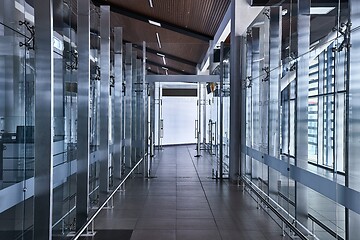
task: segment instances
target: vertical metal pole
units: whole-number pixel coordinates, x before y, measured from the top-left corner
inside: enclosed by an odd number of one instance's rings
[[[110,86],[110,6],[100,6],[101,13],[100,18],[100,34],[101,38],[100,45],[100,65],[101,71],[100,104],[100,150],[99,154],[100,164],[100,181],[99,185],[100,189],[100,192],[105,193],[109,192],[109,98],[110,94],[109,90]]]
[[[346,50],[348,53],[348,67],[349,79],[345,79],[345,82],[348,82],[347,91],[348,89],[347,100],[348,105],[346,111],[348,116],[347,145],[347,149],[348,151],[345,165],[346,177],[346,186],[356,191],[360,191],[360,166],[359,162],[360,150],[359,146],[360,132],[360,124],[359,120],[360,114],[360,88],[359,84],[360,68],[359,69],[360,60],[359,56],[360,50],[360,32],[356,30],[360,25],[360,6],[358,1],[354,0],[349,0],[351,31],[350,40],[350,44]],[[347,227],[346,232],[346,239],[357,239],[360,234],[360,215],[348,209],[346,209],[347,215],[346,223]]]
[[[252,80],[251,84],[252,96],[252,147],[255,149],[260,151],[260,126],[261,128],[260,121],[260,102],[259,104],[260,96],[260,81],[259,77],[260,69],[260,42],[259,44],[260,36],[260,28],[256,27],[252,27],[252,57],[251,72]],[[252,162],[252,178],[257,180],[260,176],[260,164],[257,160],[253,159]]]
[[[269,45],[270,43],[269,54],[269,68],[270,72],[269,81],[269,128],[268,141],[269,155],[273,156],[276,158],[280,158],[280,107],[281,97],[280,84],[281,74],[280,67],[281,61],[282,21],[282,7],[270,7],[270,38]],[[275,170],[269,167],[268,169],[269,173],[269,187],[268,191],[270,196],[274,199],[276,199],[278,195],[278,181],[280,177],[279,173]]]
[[[240,24],[236,20],[236,13],[235,9],[236,1],[233,0],[231,4],[232,9],[231,26],[231,33],[230,72],[230,130],[229,128],[230,136],[230,143],[229,150],[230,148],[229,161],[229,177],[231,181],[237,180],[240,173],[240,160],[241,144],[240,140],[242,132],[241,125],[244,120],[241,118],[242,100],[242,83],[241,76],[243,72],[240,64],[241,60],[241,54],[245,54],[242,52],[240,52],[240,39],[239,35],[242,33],[236,32],[236,24]]]
[[[78,107],[77,130],[78,141],[77,146],[77,174],[76,217],[76,229],[80,229],[87,221],[89,205],[89,174],[90,134],[90,75],[90,0],[80,0],[77,2],[78,16],[77,26],[78,54],[78,92],[77,103]]]
[[[221,42],[220,55],[220,87],[219,91],[220,101],[220,110],[219,114],[220,122],[220,133],[219,135],[220,139],[219,165],[219,174],[220,179],[223,179],[223,153],[224,149],[223,138],[224,130],[223,132],[224,120],[224,114],[223,97],[224,73],[224,62],[223,64],[224,56],[224,44],[225,43]]]
[[[298,55],[301,59],[297,62],[296,79],[296,112],[295,116],[296,121],[295,126],[295,159],[296,157],[295,163],[297,167],[304,168],[306,169],[308,164],[308,134],[303,134],[308,132],[308,106],[309,66],[309,56],[308,54],[310,46],[310,12],[311,0],[302,0],[297,2],[298,13],[297,26],[298,24],[297,31],[298,32],[297,39],[297,51]],[[308,218],[307,188],[296,181],[295,186],[295,195],[296,199],[295,206],[295,211],[296,219],[305,226],[307,226]]]
[[[246,124],[246,146],[253,148],[253,138],[252,140],[253,132],[253,105],[252,82],[252,64],[253,60],[252,49],[253,45],[252,40],[252,33],[251,29],[248,29],[246,39],[246,75],[244,79],[244,85],[246,98],[246,120],[245,118]],[[253,167],[252,166],[253,162],[252,158],[246,155],[245,172],[247,174],[252,178],[252,171]],[[243,149],[243,151],[246,154],[246,149]]]
[[[120,27],[114,27],[114,61],[115,87],[114,92],[115,90],[115,113],[114,120],[115,118],[114,126],[115,124],[114,131],[114,146],[113,150],[114,156],[114,179],[121,179],[122,161],[122,150],[123,128],[122,118],[123,112],[123,108],[122,104],[123,98],[123,46],[122,48],[123,29]]]
[[[248,65],[247,60],[246,37],[236,37],[239,45],[240,63],[240,72],[238,80],[239,82],[234,87],[239,89],[239,105],[240,111],[239,109],[240,114],[239,119],[240,124],[239,129],[240,131],[238,137],[240,138],[239,147],[239,152],[240,150],[239,157],[240,157],[239,161],[238,166],[234,163],[233,168],[233,178],[236,173],[235,170],[237,166],[238,168],[238,179],[246,174],[246,161],[247,157],[245,151],[247,139],[247,131],[252,128],[248,128],[246,118],[247,110],[247,106],[249,106],[247,103],[247,88],[245,83],[244,85],[244,80],[247,76],[247,67]],[[230,142],[231,144],[231,139]]]
[[[53,1],[39,1],[35,1],[34,11],[36,26],[35,43],[36,41],[35,52],[36,78],[35,87],[35,164],[34,187],[34,239],[52,239],[53,190],[53,128],[54,104],[53,100],[54,84],[53,45]]]
[[[259,135],[260,137],[259,148],[261,153],[268,154],[268,150],[269,130],[269,70],[270,72],[269,63],[270,60],[269,55],[269,35],[270,21],[268,16],[270,9],[269,7],[265,7],[263,11],[262,15],[264,23],[261,25],[260,30],[259,44],[260,46],[260,59],[264,59],[259,62],[260,67],[259,90],[259,107],[260,111],[259,115],[260,123]],[[263,180],[259,182],[260,186],[263,186],[264,181],[268,181],[268,167],[264,164],[260,163],[260,178]],[[266,190],[268,190],[268,186],[265,186]]]
[[[150,156],[152,157],[154,156],[154,152],[155,130],[155,92],[155,83],[149,83],[150,97]]]
[[[147,73],[146,68],[146,43],[147,42],[143,41],[143,46],[142,53],[143,51],[142,64],[142,91],[143,89],[142,96],[142,110],[143,120],[141,124],[143,126],[142,129],[142,152],[144,156],[146,152],[147,154],[148,132],[148,125],[147,98],[148,94],[147,93],[146,74]]]
[[[127,168],[131,168],[132,148],[132,77],[133,74],[132,69],[132,46],[131,42],[126,44],[125,63],[125,79],[126,83],[125,98],[125,124],[125,165]]]

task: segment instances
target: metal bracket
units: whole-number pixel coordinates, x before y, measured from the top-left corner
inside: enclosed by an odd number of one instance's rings
[[[247,36],[251,37],[252,35],[252,30],[250,29],[248,29],[246,33],[247,35]]]
[[[244,89],[249,88],[253,87],[252,86],[252,76],[248,76],[244,81],[243,79],[244,83]]]
[[[115,87],[115,76],[111,75],[110,78],[110,87]]]
[[[344,37],[344,38],[343,42],[340,45],[333,48],[332,49],[333,52],[340,52],[344,50],[344,48],[350,49],[352,45],[351,46],[350,40],[350,36],[352,23],[350,22],[346,23],[342,23],[341,25],[341,28],[335,28],[332,30],[337,31]],[[345,31],[343,30],[342,30],[346,25]]]
[[[34,40],[35,34],[35,26],[29,24],[31,23],[27,21],[19,21],[19,24],[20,26],[25,25],[26,28],[29,32],[31,36],[30,37],[26,37],[25,36],[26,40],[25,42],[20,42],[19,45],[20,47],[24,46],[27,47],[28,50],[34,50],[35,48],[35,38]]]
[[[98,80],[102,79],[101,78],[100,76],[101,74],[100,67],[98,66],[96,66],[95,71],[95,78],[93,79]]]
[[[78,54],[76,50],[72,50],[67,52],[71,54],[71,60],[73,60],[69,63],[66,63],[66,68],[69,70],[77,70],[78,68]]]
[[[263,15],[265,15],[270,21],[270,10],[271,9],[267,8],[265,10],[264,8]]]
[[[266,74],[265,78],[262,79],[262,82],[266,82],[270,80],[270,68],[267,66],[261,69],[264,71],[265,71]]]

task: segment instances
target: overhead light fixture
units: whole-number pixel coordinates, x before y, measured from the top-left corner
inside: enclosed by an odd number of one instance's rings
[[[310,10],[310,14],[313,15],[325,15],[332,11],[332,10],[336,8],[334,7],[311,7]]]
[[[165,55],[160,53],[157,53],[158,56],[162,57],[162,59],[165,66],[166,64],[166,62]]]
[[[155,21],[149,20],[148,21],[149,23],[156,26],[161,27],[161,23]]]
[[[148,0],[149,2],[150,7],[153,8],[153,4],[152,0]]]
[[[168,74],[168,68],[164,67],[161,68],[164,70],[165,70],[166,74],[167,76]]]
[[[161,44],[159,36],[159,33],[156,32],[156,35],[159,48],[161,48]]]

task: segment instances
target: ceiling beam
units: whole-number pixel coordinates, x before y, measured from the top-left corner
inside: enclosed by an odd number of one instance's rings
[[[120,7],[106,1],[100,0],[92,0],[93,4],[98,7],[101,5],[109,5],[111,11],[134,19],[148,23],[149,23],[149,20],[160,23],[162,28],[169,30],[188,36],[207,42],[213,39],[213,37],[205,34],[190,30],[186,28],[170,23],[160,20],[147,16],[142,15],[138,13]]]
[[[146,50],[147,53],[149,53],[157,55],[157,53],[165,55],[165,57],[171,60],[173,60],[181,63],[186,64],[195,68],[196,68],[197,64],[198,63],[194,62],[178,57],[174,55],[169,54],[150,48],[147,47]],[[133,44],[133,47],[138,49],[141,50],[142,50],[142,46],[141,45]],[[128,41],[124,40],[124,43],[130,43],[132,42]]]
[[[182,71],[176,68],[165,65],[167,66],[165,66],[156,62],[150,61],[151,60],[146,60],[146,63],[154,66],[161,67],[162,69],[162,67],[166,68],[170,71],[171,71],[184,75],[191,75],[194,73],[185,72],[187,71]]]

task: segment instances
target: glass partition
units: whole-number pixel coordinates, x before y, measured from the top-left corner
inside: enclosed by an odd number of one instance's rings
[[[335,1],[322,4],[312,1],[302,1],[290,0],[278,6],[266,7],[248,28],[246,39],[246,63],[247,69],[244,78],[243,90],[246,95],[245,112],[246,126],[246,140],[245,177],[266,195],[271,197],[270,201],[297,227],[308,235],[314,234],[320,239],[355,239],[350,237],[353,231],[350,222],[356,222],[359,217],[343,198],[350,197],[344,191],[348,191],[351,181],[356,190],[356,168],[346,169],[353,160],[348,154],[347,142],[351,139],[349,133],[349,117],[356,119],[354,110],[355,90],[350,95],[348,82],[352,82],[349,73],[351,54],[354,45],[349,45],[350,27],[348,18],[350,1]],[[346,215],[349,210],[353,215]]]

